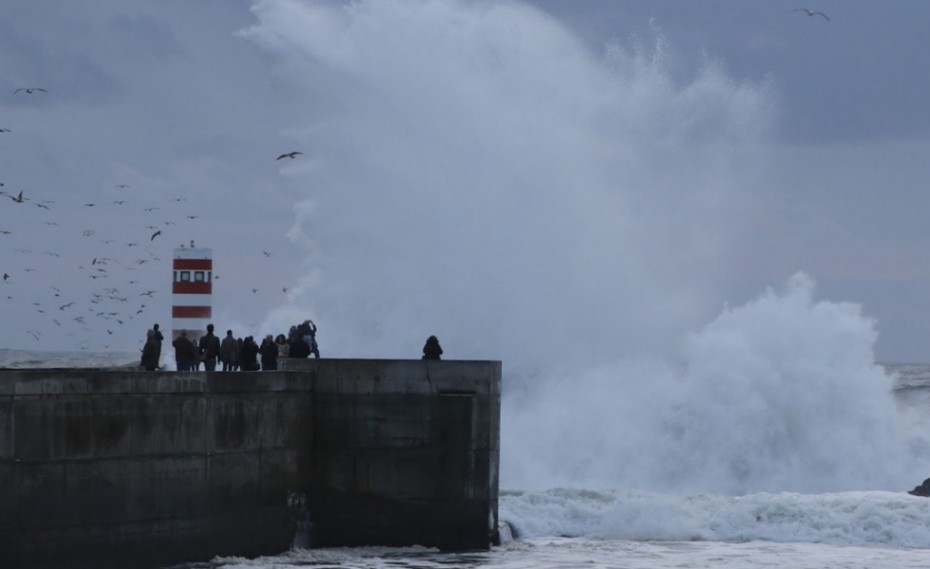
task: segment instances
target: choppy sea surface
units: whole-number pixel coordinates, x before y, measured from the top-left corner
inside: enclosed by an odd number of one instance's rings
[[[186,569],[227,568],[281,569],[290,567],[347,568],[536,568],[551,569],[573,567],[665,569],[713,568],[739,569],[771,567],[801,569],[887,569],[930,567],[930,500],[899,491],[863,491],[813,494],[787,493],[754,493],[736,496],[707,494],[673,494],[602,488],[555,488],[541,491],[501,490],[500,519],[507,524],[503,544],[486,552],[447,554],[424,548],[393,548],[295,549],[281,555],[251,559],[218,557],[209,562],[180,565]],[[0,350],[0,368],[112,367],[134,363],[136,354],[55,353]],[[930,364],[885,364],[889,386],[903,413],[930,408]],[[924,477],[915,476],[914,486]]]

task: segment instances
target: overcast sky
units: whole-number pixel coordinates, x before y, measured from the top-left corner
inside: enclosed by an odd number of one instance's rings
[[[930,4],[911,0],[823,0],[807,6],[830,17],[806,16],[795,2],[728,0],[540,0],[520,2],[399,1],[189,0],[6,0],[0,4],[0,129],[0,189],[24,202],[0,196],[2,348],[136,351],[153,322],[170,328],[170,261],[174,247],[193,241],[215,251],[214,322],[241,335],[277,333],[308,317],[318,321],[323,355],[350,357],[418,357],[426,335],[437,333],[450,357],[522,358],[623,357],[653,351],[705,326],[726,306],[741,306],[804,271],[822,301],[855,303],[875,323],[879,361],[930,361],[930,273],[928,177]],[[293,160],[274,158],[295,149],[304,153]]]

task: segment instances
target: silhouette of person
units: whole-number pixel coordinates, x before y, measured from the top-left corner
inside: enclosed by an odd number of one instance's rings
[[[307,358],[310,354],[310,348],[308,344],[299,333],[297,333],[295,327],[295,334],[291,337],[288,352],[288,358]]]
[[[271,334],[267,334],[258,350],[261,356],[261,369],[267,371],[276,370],[279,351],[278,345]]]
[[[158,323],[155,323],[152,328],[155,340],[157,341],[157,357],[156,361],[160,363],[161,353],[162,349],[162,345],[164,338],[163,334],[160,332]],[[155,367],[159,367],[158,365]]]
[[[146,334],[147,338],[143,348],[140,364],[146,371],[156,371],[159,362],[158,357],[159,343],[154,334],[154,330],[149,329]]]
[[[247,336],[243,341],[240,351],[240,367],[241,371],[258,371],[259,369],[258,356],[260,348],[256,343],[253,336]]]
[[[314,322],[308,319],[297,327],[297,331],[302,337],[309,349],[308,357],[312,354],[317,359],[321,358],[316,337],[317,328]]]
[[[190,371],[197,356],[197,350],[193,342],[187,336],[187,330],[181,330],[180,334],[172,343],[175,350],[175,356],[177,367],[177,371]]]
[[[239,348],[238,343],[233,336],[232,330],[228,330],[226,336],[221,343],[221,356],[220,358],[223,364],[222,371],[234,371],[236,363],[239,358]]]
[[[440,360],[443,351],[436,336],[432,335],[426,340],[424,347],[422,359],[425,360]]]
[[[217,359],[220,353],[220,340],[213,334],[214,328],[213,324],[208,324],[207,329],[207,334],[201,337],[199,341],[199,354],[204,364],[205,371],[214,371],[216,367]]]

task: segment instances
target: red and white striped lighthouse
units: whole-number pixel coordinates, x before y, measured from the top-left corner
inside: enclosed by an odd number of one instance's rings
[[[190,247],[175,248],[173,262],[172,305],[172,339],[178,338],[182,330],[187,330],[187,337],[196,344],[200,336],[205,335],[207,325],[212,317],[212,249],[195,247],[192,240]]]

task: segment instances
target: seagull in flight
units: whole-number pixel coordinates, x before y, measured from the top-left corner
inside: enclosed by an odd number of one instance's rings
[[[28,94],[32,94],[35,92],[40,92],[44,93],[47,92],[46,89],[39,87],[25,87],[21,88],[17,88],[14,93],[24,92]]]
[[[6,128],[0,128],[0,133],[7,133],[12,132],[10,129]]]
[[[294,152],[286,153],[282,154],[277,157],[276,160],[280,160],[285,158],[289,158],[293,159],[297,156],[302,154],[302,152],[296,151],[292,151]]]
[[[18,195],[19,196],[13,197],[14,196],[9,196],[12,200],[13,201],[17,203],[22,203],[24,202],[23,193],[21,190]]]
[[[152,235],[150,239],[150,241],[152,241],[158,236],[162,234],[161,230],[156,230]]]
[[[825,14],[823,12],[811,10],[807,8],[798,8],[791,11],[797,12],[802,11],[808,16],[810,17],[817,16],[822,16],[825,20],[830,21],[830,18]]]

